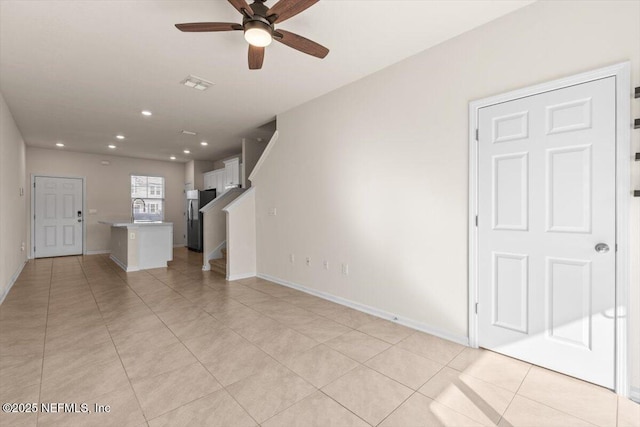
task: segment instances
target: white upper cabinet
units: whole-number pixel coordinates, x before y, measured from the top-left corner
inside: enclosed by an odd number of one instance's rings
[[[225,167],[220,169],[204,173],[204,190],[216,189],[216,196],[222,195],[224,193],[230,188],[240,186],[241,182],[240,174],[241,166],[239,158],[224,161]]]
[[[215,172],[216,187],[215,187],[217,191],[216,195],[218,196],[222,194],[226,191],[225,188],[225,169],[219,169],[213,172]]]
[[[224,161],[225,167],[225,186],[240,186],[240,162],[238,157],[233,159]]]
[[[204,189],[207,190],[217,188],[216,173],[216,171],[211,171],[203,174],[204,176]]]

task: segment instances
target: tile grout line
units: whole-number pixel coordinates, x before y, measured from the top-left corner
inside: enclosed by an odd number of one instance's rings
[[[109,335],[112,344],[115,350],[123,370],[128,381],[130,387],[136,399],[137,405],[138,403],[138,408],[142,414],[144,418],[148,425],[147,417],[143,409],[139,399],[132,384],[131,379],[128,374],[114,340],[105,320],[102,312],[95,296],[92,286],[91,286],[85,271],[81,264],[81,268],[84,276],[87,281],[88,286],[106,330]],[[107,266],[113,270],[113,267],[107,264]],[[120,280],[124,280],[121,277],[116,275]]]
[[[38,403],[41,404],[42,392],[42,387],[44,379],[44,363],[45,357],[46,337],[46,333],[48,325],[49,315],[49,307],[51,299],[51,293],[53,273],[53,259],[51,262],[51,270],[49,280],[49,289],[47,301],[47,307],[45,324],[45,328],[43,340],[42,355],[42,361],[41,370],[39,391],[38,398]],[[38,409],[36,417],[36,427],[39,423],[39,417],[41,412]],[[34,258],[34,264],[36,261]]]
[[[194,355],[185,343],[178,337],[176,337],[187,349],[202,365],[216,381],[220,384],[222,388],[239,406],[249,417],[255,421],[258,426],[262,424],[245,408],[227,388],[227,387],[237,383],[253,376],[257,375],[257,373],[254,373],[233,383],[226,386],[222,384],[218,378],[209,370],[195,354]],[[223,324],[224,327],[230,330],[235,333],[241,338],[249,344],[255,346],[255,345],[243,336],[227,325],[221,320],[217,318],[212,314],[206,311],[202,308],[198,307],[199,310],[211,317],[215,320]],[[182,294],[168,283],[161,281],[163,280],[158,279],[167,286],[179,294],[184,298],[191,302],[192,300],[188,298]],[[257,346],[256,346],[260,351],[264,352],[266,356],[270,358],[276,363],[288,369],[288,368],[263,350]],[[232,298],[234,297],[229,297],[230,299],[243,305],[246,307],[251,309],[257,313],[262,314],[256,310],[239,301]],[[208,282],[205,286],[215,291],[218,290],[208,285],[210,284]],[[204,396],[194,400],[198,400],[204,397]],[[207,395],[208,396],[216,392],[214,392]],[[295,402],[292,406],[299,402]],[[283,410],[283,411],[289,408],[290,406]],[[166,326],[170,329],[168,325]],[[194,401],[187,403],[188,404]],[[186,404],[181,406],[185,406]],[[274,414],[274,416],[278,414]]]
[[[357,414],[350,409],[345,406],[340,402],[336,400],[321,389],[319,389],[320,394],[321,393],[331,400],[336,403],[355,416],[360,419],[364,422],[369,425],[371,425],[370,423],[365,420]]]
[[[516,394],[522,398],[526,399],[539,404],[546,407],[563,414],[580,420],[595,427],[597,425],[592,422],[585,419],[580,416],[574,415],[567,412],[558,408],[556,408],[545,403],[528,396],[519,394],[520,389],[524,383],[526,378],[534,367],[545,369],[536,365],[531,364],[530,368],[522,382]],[[617,416],[618,396],[616,395],[616,423],[617,421]],[[587,382],[572,377],[568,377],[571,379],[575,379],[582,382]],[[561,375],[566,376],[568,375],[559,373]],[[557,372],[551,371],[555,373]],[[587,383],[591,385],[593,384]]]
[[[582,418],[582,417],[571,414],[565,411],[551,406],[543,402],[541,402],[537,400],[530,397],[518,394],[519,397],[529,400],[545,407],[561,413],[567,416],[578,419],[592,426],[597,427],[597,425],[593,423]],[[534,366],[536,365],[532,365],[532,367]],[[616,404],[617,406],[617,401]]]
[[[523,377],[519,385],[504,411],[497,423],[498,425],[503,419],[505,414],[506,414],[518,393],[530,371],[533,365],[529,365],[529,366],[526,373]]]
[[[292,374],[306,382],[308,384],[315,388],[314,392],[297,401],[277,412],[267,419],[265,422],[290,408],[301,401],[307,398],[321,389],[310,383],[305,379],[292,370],[287,366],[283,363],[276,359],[271,355],[265,352],[258,346],[253,343],[233,329],[226,325],[224,326],[228,328],[239,336],[245,341],[249,344],[254,346],[265,353],[269,357],[277,364],[283,367],[287,370]],[[263,424],[253,417],[253,416],[235,397],[232,393],[227,390],[227,387],[254,376],[259,374],[258,373],[254,373],[233,383],[226,386],[220,383],[223,388],[236,402],[258,425]],[[252,310],[259,314],[269,318],[281,324],[282,323],[259,311],[247,305],[242,302],[235,299],[231,296],[228,297],[238,303]],[[173,288],[170,284],[163,282],[163,283],[171,288],[182,296],[187,300],[192,301],[183,295],[178,291]],[[217,318],[212,314],[201,309],[205,313],[224,324],[224,322]],[[264,292],[251,289],[258,292],[259,292],[277,299],[281,300],[281,298],[272,296],[264,293]],[[209,371],[207,367],[203,365],[205,368],[213,377],[217,379],[214,374]],[[316,345],[313,348],[324,343],[321,343],[316,341]],[[197,360],[202,363],[196,355],[192,353]],[[217,290],[209,286],[207,283],[206,286],[213,290]],[[178,337],[178,338],[182,344],[182,340]],[[192,351],[185,345],[190,352]],[[246,287],[245,285],[240,284],[241,286]],[[294,307],[298,307],[293,304],[292,305]],[[230,282],[225,280],[225,282],[230,283]],[[295,329],[291,328],[290,329],[295,331]],[[309,349],[304,351],[311,350]],[[311,337],[307,337],[311,339]]]
[[[179,409],[198,400],[202,399],[215,393],[223,389],[247,414],[250,417],[259,425],[258,421],[244,408],[226,388],[220,381],[204,364],[173,331],[157,314],[136,291],[125,280],[121,278],[124,282],[140,299],[149,309],[163,324],[185,348],[197,361],[212,377],[222,388],[221,389],[196,398],[179,406],[168,411],[162,413],[151,419],[147,419],[146,414],[142,411],[147,422],[158,418],[166,414]],[[168,284],[157,277],[150,273],[149,274],[169,288],[181,295],[182,297],[191,302],[191,300],[185,297]],[[198,307],[199,310],[205,313],[216,320],[214,316]],[[150,376],[151,378],[173,371],[168,371],[154,376]],[[132,386],[133,391],[137,399],[137,394]],[[181,271],[174,270],[183,275],[184,275]],[[168,270],[172,267],[167,267]],[[207,283],[205,286],[209,287]],[[126,367],[125,370],[126,373]]]
[[[415,390],[410,387],[403,384],[398,381],[393,379],[394,378],[389,377],[383,373],[379,372],[373,368],[370,368],[384,376],[403,385],[407,387],[414,392],[409,396],[381,420],[377,425],[381,424],[390,416],[395,412],[407,401],[416,394],[420,394],[420,395],[428,398],[434,401],[437,401],[434,399],[429,398],[431,397],[426,396],[419,392],[420,387],[421,388],[434,377],[449,365],[442,365],[441,368],[430,377],[421,385]],[[458,413],[460,412],[453,410],[456,412]],[[431,360],[430,358],[426,360]],[[452,409],[452,408],[449,409],[454,410]]]
[[[258,373],[254,373],[248,376],[226,386],[222,384],[208,368],[203,363],[203,366],[220,384],[224,390],[256,423],[258,425],[262,424],[245,408],[227,388],[227,387],[254,376],[259,374]],[[254,346],[264,353],[267,357],[271,358],[274,362],[283,367],[297,377],[298,377],[319,391],[319,389],[314,385],[310,383],[305,379],[301,377],[287,366],[266,352],[233,329],[226,325],[224,326],[236,334],[250,345]],[[272,418],[310,396],[312,393],[310,395],[306,396],[274,414],[265,421]],[[237,300],[230,296],[229,298],[239,303],[261,315],[263,315],[271,319],[270,317]],[[201,309],[202,311],[223,324],[225,323],[211,314]],[[191,352],[191,350],[178,338],[182,344]],[[192,353],[197,360],[202,363],[196,355]],[[213,290],[215,289],[206,284],[206,286]],[[181,294],[186,299],[190,301],[190,299]],[[315,347],[322,343],[317,343],[314,347]],[[277,322],[277,320],[273,319],[272,320]],[[168,283],[167,286],[171,287]],[[177,289],[176,292],[180,293]],[[228,283],[230,282],[224,280]]]

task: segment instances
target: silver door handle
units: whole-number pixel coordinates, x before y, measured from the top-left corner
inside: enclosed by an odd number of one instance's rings
[[[609,252],[610,249],[608,245],[604,243],[598,243],[595,247],[595,251],[598,253],[605,253]]]

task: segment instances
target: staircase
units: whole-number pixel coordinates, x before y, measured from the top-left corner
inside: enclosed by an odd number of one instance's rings
[[[222,258],[208,260],[211,267],[211,271],[218,273],[226,277],[227,255],[227,250],[228,249],[224,248],[221,250],[222,254]]]

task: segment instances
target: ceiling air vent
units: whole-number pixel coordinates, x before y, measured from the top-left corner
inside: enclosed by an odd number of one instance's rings
[[[194,136],[198,134],[197,133],[192,131],[186,130],[181,130],[181,134],[186,135]]]
[[[200,91],[204,91],[214,84],[211,82],[196,76],[190,75],[180,82],[180,83],[186,86]]]

